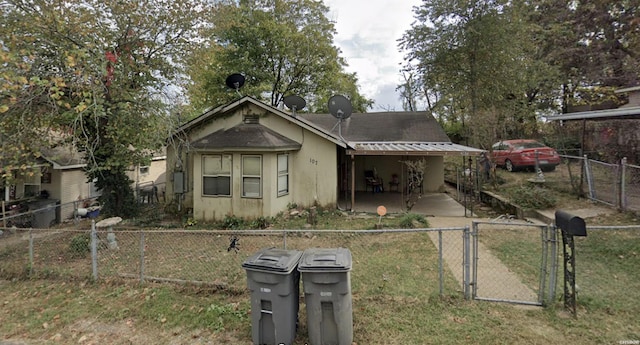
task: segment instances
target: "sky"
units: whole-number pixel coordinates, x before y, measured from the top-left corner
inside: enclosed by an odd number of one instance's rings
[[[341,55],[349,65],[345,71],[357,73],[359,89],[363,95],[375,101],[373,108],[369,112],[392,110],[402,111],[402,103],[395,89],[402,81],[400,70],[403,63],[403,53],[398,51],[398,41],[414,20],[413,7],[420,5],[421,0],[324,0],[325,4],[331,9],[327,17],[334,22],[337,33],[334,37],[334,44],[342,51]]]

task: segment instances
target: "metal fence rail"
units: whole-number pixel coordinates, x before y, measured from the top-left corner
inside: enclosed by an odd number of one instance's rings
[[[493,221],[489,222],[474,221],[472,230],[473,242],[473,279],[472,298],[480,300],[535,305],[545,305],[552,304],[555,298],[555,287],[557,272],[557,241],[555,227],[509,220],[504,222]]]
[[[246,274],[241,265],[252,254],[264,248],[273,247],[302,250],[314,247],[342,247],[351,249],[353,257],[352,283],[354,291],[368,295],[397,295],[417,297],[461,294],[465,290],[462,268],[466,266],[463,262],[463,234],[469,232],[469,228],[366,230],[255,230],[239,231],[217,230],[105,230],[93,228],[93,230],[36,230],[16,229],[14,234],[5,234],[0,239],[0,275],[6,279],[18,277],[58,277],[66,279],[129,279],[212,286],[242,293],[246,287]]]

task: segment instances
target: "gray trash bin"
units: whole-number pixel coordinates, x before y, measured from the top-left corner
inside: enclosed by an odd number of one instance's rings
[[[49,228],[57,222],[56,216],[56,212],[58,200],[52,199],[42,199],[29,203],[29,210],[34,212],[32,213],[31,226],[37,229],[42,229]]]
[[[350,272],[352,265],[352,259],[351,252],[345,248],[312,248],[304,251],[297,268],[302,274],[302,279],[306,305],[309,339],[311,345],[351,345],[353,340],[352,300],[350,278]]]
[[[295,269],[302,254],[301,251],[270,248],[259,251],[245,261],[241,266],[246,269],[248,287],[251,292],[251,304],[252,338],[254,344],[265,345],[293,344],[295,338],[298,318],[299,298],[299,285],[300,273]]]

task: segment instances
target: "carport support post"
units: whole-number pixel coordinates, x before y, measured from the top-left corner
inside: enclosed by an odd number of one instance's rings
[[[354,206],[355,204],[355,158],[353,154],[351,156],[351,212],[353,212],[355,208]]]

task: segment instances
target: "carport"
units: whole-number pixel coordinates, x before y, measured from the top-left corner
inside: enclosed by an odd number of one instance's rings
[[[345,149],[345,156],[350,165],[349,173],[350,185],[350,211],[358,211],[367,209],[376,198],[391,205],[389,211],[397,210],[405,212],[405,205],[404,201],[407,194],[405,182],[407,178],[407,167],[400,162],[408,160],[427,158],[437,158],[433,162],[437,165],[447,156],[460,157],[464,160],[479,156],[483,150],[449,142],[357,142],[351,144],[352,149]],[[399,176],[400,186],[394,191],[388,190],[384,193],[355,192],[358,188],[358,172],[369,167],[358,169],[357,165],[358,158],[367,157],[369,162],[373,162],[392,159],[396,161],[399,168]],[[431,196],[421,202],[421,208],[428,214],[429,209],[436,209],[436,207],[429,207],[424,204],[428,200],[435,202],[440,199],[433,195],[438,191],[432,189],[434,185],[438,190],[444,183],[444,168],[443,163],[432,169],[431,173],[425,174],[425,182],[428,186],[426,192],[422,190],[422,194]],[[362,199],[363,203],[356,203],[356,196]],[[389,164],[383,164],[387,169]]]

